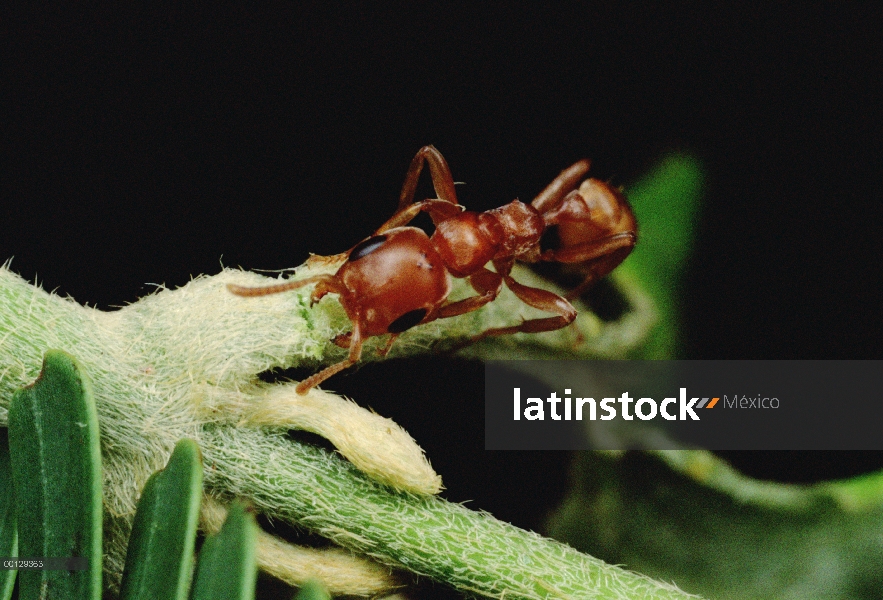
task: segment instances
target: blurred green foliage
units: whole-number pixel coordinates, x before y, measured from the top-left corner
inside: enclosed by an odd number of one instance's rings
[[[644,345],[634,353],[633,358],[656,359],[676,358],[679,350],[679,316],[683,308],[682,300],[683,278],[693,246],[700,203],[704,188],[704,175],[700,162],[688,154],[673,154],[666,157],[646,176],[626,191],[638,221],[638,243],[626,262],[620,268],[620,276],[635,278],[652,297],[657,308],[659,320]]]
[[[571,491],[547,522],[550,535],[599,558],[676,584],[685,590],[714,600],[831,600],[883,600],[883,472],[840,481],[804,486],[759,481],[743,475],[710,452],[686,449],[669,451],[580,453],[574,464]],[[675,155],[665,158],[649,175],[626,191],[639,221],[639,244],[616,275],[635,281],[652,296],[659,317],[645,345],[631,354],[634,359],[677,359],[680,349],[680,316],[683,310],[683,278],[692,250],[704,178],[700,163],[687,155]]]

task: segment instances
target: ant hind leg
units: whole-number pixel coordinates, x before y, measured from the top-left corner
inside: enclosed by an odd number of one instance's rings
[[[583,159],[564,170],[530,203],[539,213],[544,213],[560,204],[562,200],[570,191],[575,189],[578,182],[588,171],[590,167],[590,161]]]

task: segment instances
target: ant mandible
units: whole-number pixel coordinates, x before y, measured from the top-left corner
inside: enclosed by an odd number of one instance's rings
[[[556,316],[526,320],[515,326],[488,329],[471,340],[520,332],[536,333],[564,328],[576,318],[576,311],[567,299],[552,292],[519,284],[510,275],[515,259],[527,262],[550,261],[580,264],[587,276],[577,290],[582,290],[614,269],[630,252],[636,241],[636,222],[623,195],[605,183],[590,179],[574,189],[590,165],[583,159],[564,171],[528,205],[516,200],[500,208],[480,213],[465,210],[457,201],[452,174],[443,156],[432,145],[419,149],[407,172],[397,212],[373,234],[346,252],[346,260],[335,274],[315,276],[265,287],[226,286],[232,293],[242,296],[264,296],[316,284],[310,300],[313,304],[329,293],[337,294],[354,330],[336,337],[333,342],[350,350],[347,358],[305,379],[295,387],[300,395],[360,360],[364,339],[390,333],[389,341],[378,351],[385,356],[400,333],[417,325],[474,311],[496,299],[504,283],[523,303]],[[413,202],[415,191],[424,163],[428,163],[437,198]],[[450,277],[466,278],[478,295],[449,303]],[[419,228],[407,226],[421,211],[429,214],[436,228],[431,237]],[[557,226],[560,248],[542,251],[539,242],[549,227]],[[485,268],[491,261],[496,271]]]

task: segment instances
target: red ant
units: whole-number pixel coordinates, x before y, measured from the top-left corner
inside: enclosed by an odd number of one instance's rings
[[[414,157],[407,172],[397,212],[372,235],[346,252],[346,260],[334,275],[320,275],[266,287],[227,286],[232,293],[243,296],[260,296],[291,290],[316,283],[311,299],[313,304],[329,293],[337,294],[354,330],[336,337],[333,342],[349,350],[348,357],[300,382],[295,389],[301,395],[333,375],[359,361],[365,338],[392,334],[380,353],[385,355],[399,334],[417,325],[474,311],[496,299],[504,283],[525,304],[557,316],[525,320],[517,325],[486,330],[471,340],[520,332],[536,333],[564,328],[576,318],[577,312],[568,300],[552,292],[519,284],[510,275],[515,259],[527,262],[549,261],[580,264],[586,278],[575,291],[580,292],[621,263],[636,243],[636,221],[623,195],[605,183],[590,178],[574,189],[590,165],[583,159],[565,170],[528,205],[516,200],[500,208],[480,213],[465,210],[457,202],[451,170],[442,155],[432,146],[424,146]],[[414,203],[413,198],[424,163],[428,163],[437,198]],[[451,289],[450,277],[467,278],[477,295],[453,302],[446,301]],[[420,229],[407,226],[421,211],[429,214],[436,228],[431,237]],[[540,240],[548,228],[557,227],[560,248],[545,250],[540,249]],[[492,261],[495,271],[485,268]]]

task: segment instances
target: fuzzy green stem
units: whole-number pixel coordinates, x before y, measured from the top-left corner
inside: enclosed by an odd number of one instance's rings
[[[380,560],[448,583],[460,589],[485,596],[501,598],[681,599],[693,597],[673,587],[605,563],[554,541],[497,520],[487,513],[476,512],[434,497],[393,492],[323,450],[288,442],[285,437],[221,427],[206,431],[203,439],[207,481],[215,488],[252,499],[261,510],[299,524],[342,545]]]
[[[209,491],[223,497],[247,497],[271,516],[315,530],[344,546],[391,564],[440,579],[464,590],[493,597],[688,598],[672,587],[606,564],[567,547],[433,497],[394,491],[333,455],[281,438],[292,423],[263,421],[249,425],[241,409],[266,398],[266,389],[257,385],[257,374],[277,367],[335,362],[343,352],[328,341],[349,327],[338,301],[328,298],[310,309],[307,289],[256,299],[239,298],[226,291],[226,284],[262,285],[267,278],[231,270],[198,279],[175,291],[163,290],[111,314],[85,307],[32,286],[5,268],[0,268],[0,425],[5,425],[11,392],[37,378],[43,354],[48,348],[60,348],[76,356],[92,378],[98,411],[104,467],[107,584],[112,590],[119,579],[136,500],[149,475],[163,466],[178,439],[192,437],[204,448]],[[555,354],[565,347],[572,356],[618,356],[631,349],[652,320],[652,309],[644,309],[639,291],[625,284],[621,291],[634,307],[621,321],[607,326],[584,308],[574,328],[532,336],[513,336],[483,345],[493,353],[528,339],[536,354]],[[511,322],[515,315],[533,316],[513,295],[508,293],[476,313],[415,328],[401,337],[393,353],[400,355],[425,352],[438,340],[454,340]],[[530,285],[532,274],[519,270],[517,278]],[[307,267],[298,276],[316,274]],[[372,358],[373,339],[365,355]]]

